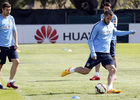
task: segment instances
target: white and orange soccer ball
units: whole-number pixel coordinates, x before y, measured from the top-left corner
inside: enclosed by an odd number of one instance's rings
[[[106,92],[106,86],[102,83],[98,83],[95,87],[95,92],[98,94],[102,94]]]

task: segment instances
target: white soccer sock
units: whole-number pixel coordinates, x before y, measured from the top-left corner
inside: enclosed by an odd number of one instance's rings
[[[14,81],[11,79],[9,79],[9,83],[12,82]]]
[[[99,76],[99,72],[96,72],[95,74],[98,78]]]
[[[0,84],[1,86],[1,82]]]
[[[69,72],[70,70],[70,74],[71,73],[75,72],[75,68],[70,68]]]
[[[112,88],[113,90],[113,85],[108,85],[108,90],[109,92]]]

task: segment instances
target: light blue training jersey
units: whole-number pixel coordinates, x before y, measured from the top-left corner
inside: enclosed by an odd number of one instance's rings
[[[0,46],[5,47],[9,47],[13,45],[13,31],[17,30],[16,29],[15,22],[14,18],[10,15],[6,18],[4,18],[0,13]]]
[[[110,53],[110,47],[111,39],[113,34],[118,36],[122,36],[127,35],[135,32],[133,31],[135,30],[129,31],[120,31],[115,28],[113,23],[111,21],[107,26],[104,22],[103,24],[103,21],[99,21],[99,22],[95,24],[92,30],[89,38],[88,41],[89,48],[91,53],[91,57],[97,56],[96,55],[95,51],[96,52],[106,53]]]
[[[116,15],[114,14],[113,13],[113,17],[111,21],[114,25],[117,29],[117,27],[118,19]],[[112,37],[112,40],[116,40],[116,36],[114,34]],[[103,20],[104,16],[103,18],[104,14],[101,14],[101,20]]]

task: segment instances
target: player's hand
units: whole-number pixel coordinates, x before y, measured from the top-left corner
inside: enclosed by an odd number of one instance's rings
[[[91,58],[95,60],[98,58],[95,56],[93,57]]]
[[[14,49],[17,49],[18,48],[18,44],[15,44],[14,47]]]
[[[133,36],[136,32],[135,30],[133,34],[132,32]]]

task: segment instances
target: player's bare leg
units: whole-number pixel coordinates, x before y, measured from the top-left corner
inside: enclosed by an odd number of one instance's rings
[[[96,64],[95,71],[95,72],[99,72],[100,66],[100,64],[98,64],[97,66]]]
[[[116,57],[112,57],[114,61],[116,69],[117,69],[117,62]]]
[[[15,89],[19,88],[13,84],[15,83],[13,81],[15,75],[17,71],[18,63],[19,65],[19,60],[17,59],[12,59],[12,66],[10,72],[10,78],[8,84],[7,82],[7,87],[11,87]]]
[[[90,80],[100,80],[99,72],[100,66],[100,64],[99,64],[95,66],[95,77],[94,75],[91,79],[90,77]]]
[[[71,73],[76,72],[84,75],[89,73],[89,72],[92,70],[84,67],[79,67],[73,68],[69,67],[71,68],[65,70],[61,73],[61,77],[63,77]]]
[[[116,72],[116,69],[114,65],[107,65],[106,67],[109,72],[108,79],[108,89],[107,93],[120,93],[121,91],[122,90],[117,90],[113,89],[113,83]]]
[[[91,70],[91,69],[83,67],[76,67],[75,70],[75,72],[85,75],[89,73]]]
[[[114,65],[107,65],[106,67],[109,72],[108,79],[108,85],[113,85],[114,78],[116,71],[116,69]]]
[[[14,77],[17,71],[18,63],[19,65],[19,60],[17,59],[12,59],[12,64],[13,62],[10,72],[10,79],[12,80]]]
[[[116,69],[117,69],[117,61],[115,57],[116,56],[112,57],[114,61]],[[115,81],[116,79],[116,73],[114,79]]]

